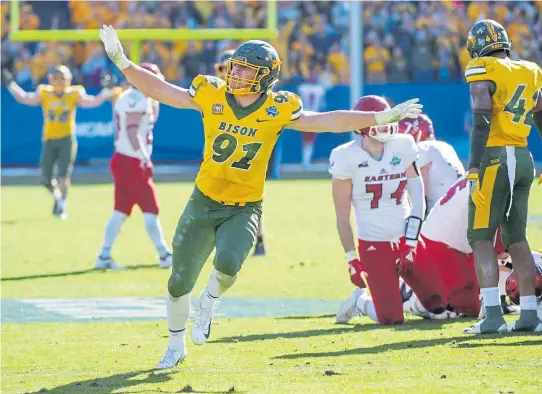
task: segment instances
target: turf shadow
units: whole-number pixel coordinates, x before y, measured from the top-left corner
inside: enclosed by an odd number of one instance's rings
[[[375,323],[355,324],[343,324],[339,325],[335,328],[327,329],[318,329],[302,331],[272,333],[245,335],[239,335],[217,339],[209,342],[212,343],[229,343],[248,342],[279,339],[291,339],[340,334],[373,330],[390,329],[399,331],[420,330],[440,330],[443,325],[458,322],[454,320],[429,321],[425,320],[417,320],[413,321],[408,321],[404,325],[392,326],[384,326]],[[333,317],[336,315],[323,315],[319,316],[315,316],[281,317],[276,319],[301,319],[324,318]]]
[[[327,329],[318,329],[302,331],[287,332],[267,333],[263,334],[243,335],[227,337],[211,341],[209,343],[227,343],[248,342],[279,339],[290,339],[314,337],[349,333],[353,331],[361,331],[372,330],[382,328],[382,326],[377,324],[365,324],[363,325],[350,326],[344,325],[338,326],[337,328]]]
[[[437,338],[425,340],[410,341],[391,343],[387,343],[370,347],[356,348],[338,351],[332,351],[308,353],[299,353],[287,354],[273,357],[273,359],[297,359],[301,358],[306,359],[324,357],[333,357],[368,354],[376,354],[384,352],[416,349],[423,348],[432,347],[440,345],[446,345],[458,348],[470,348],[488,346],[540,346],[540,341],[532,340],[527,340],[522,342],[508,343],[499,343],[498,340],[502,338],[502,334],[496,334],[494,335],[485,335],[482,337],[467,335],[443,338]],[[494,339],[489,343],[487,339]],[[482,343],[481,340],[487,340]]]
[[[60,277],[72,276],[76,276],[83,275],[89,273],[100,272],[93,268],[88,268],[90,269],[76,271],[56,273],[46,274],[31,275],[25,276],[13,277],[1,278],[1,282],[17,281],[26,280],[38,279]],[[126,266],[125,271],[141,269],[159,268],[157,264],[146,264],[144,265]],[[105,272],[107,271],[100,271]]]
[[[154,384],[164,383],[172,380],[171,375],[179,370],[173,370],[154,374],[152,370],[143,370],[125,373],[121,373],[101,378],[94,378],[70,383],[52,388],[45,387],[37,391],[32,392],[28,394],[46,393],[51,394],[101,393],[104,394],[118,392],[119,389],[124,389],[144,384]],[[148,374],[144,379],[140,379],[140,374]],[[159,392],[152,390],[145,390],[145,392]]]
[[[276,317],[277,320],[306,320],[310,319],[331,318],[335,318],[336,314],[324,314],[322,315],[312,315],[296,316],[292,316]]]
[[[37,391],[32,392],[27,394],[49,393],[47,394],[69,394],[92,393],[109,394],[116,393],[120,389],[134,388],[139,385],[146,384],[162,384],[171,381],[174,375],[182,371],[178,369],[174,369],[163,371],[156,371],[151,369],[117,374],[102,378],[94,378],[67,384],[52,388],[45,387]],[[159,387],[137,391],[130,390],[131,393],[208,393],[212,394],[235,393],[245,393],[232,388],[222,391],[215,391],[199,390],[188,385],[180,386],[176,388],[168,390]],[[148,374],[145,378],[141,380],[141,374]]]
[[[520,342],[506,343],[501,343],[496,341],[491,343],[491,346],[511,347],[522,346],[542,346],[542,337],[541,339],[525,340]],[[468,342],[466,343],[460,343],[456,346],[459,348],[475,348],[482,347],[490,345],[486,343],[472,343]],[[507,337],[517,335],[531,335],[536,336],[537,334],[540,338],[540,334],[530,333],[519,333],[515,334],[507,334]]]

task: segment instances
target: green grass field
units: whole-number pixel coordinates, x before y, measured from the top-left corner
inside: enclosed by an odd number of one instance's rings
[[[3,306],[2,343],[2,393],[170,393],[183,392],[212,393],[235,392],[305,393],[388,392],[494,392],[508,393],[539,392],[542,385],[542,337],[526,335],[475,337],[462,335],[462,329],[473,321],[429,322],[410,317],[404,327],[382,328],[365,318],[358,318],[350,325],[334,325],[334,309],[316,315],[297,313],[288,316],[290,304],[287,300],[280,316],[254,317],[229,317],[216,319],[211,338],[203,347],[193,347],[188,336],[188,359],[176,370],[156,374],[151,371],[165,351],[169,339],[164,318],[71,322],[67,321],[21,322],[32,310],[11,311],[12,320],[3,320],[7,309]],[[36,186],[11,186],[2,188],[2,300],[6,301],[34,299],[112,297],[160,297],[165,295],[168,272],[158,268],[155,252],[145,233],[141,214],[137,211],[127,222],[113,251],[116,261],[131,268],[115,272],[93,272],[93,263],[101,244],[103,229],[112,209],[112,185],[73,186],[69,202],[70,219],[64,223],[50,215],[51,201],[43,189]],[[272,182],[268,184],[264,209],[268,257],[246,260],[238,282],[225,296],[237,299],[259,299],[258,309],[265,315],[266,310],[277,310],[277,299],[297,300],[308,305],[323,300],[335,300],[337,305],[352,292],[335,226],[329,180],[308,180]],[[162,224],[169,242],[192,187],[191,183],[164,183],[158,185]],[[542,248],[542,187],[535,186],[532,193],[529,238],[533,248]],[[195,290],[196,295],[205,286],[211,265],[208,261]]]

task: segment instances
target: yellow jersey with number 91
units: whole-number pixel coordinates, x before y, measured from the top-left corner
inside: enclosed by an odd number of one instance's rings
[[[75,134],[75,116],[78,99],[85,91],[83,86],[76,85],[67,87],[61,95],[56,93],[51,85],[38,85],[37,91],[41,98],[44,119],[43,136],[43,140],[58,139],[63,138]]]
[[[488,81],[493,82],[492,99],[493,103],[489,137],[487,147],[513,146],[518,147],[527,147],[527,140],[533,121],[533,110],[539,98],[539,91],[542,87],[542,70],[537,64],[527,61],[516,61],[492,57],[481,57],[472,60],[468,63],[465,73],[467,82],[482,81]]]
[[[273,148],[283,128],[300,117],[303,109],[301,99],[295,94],[288,92],[272,92],[263,96],[250,106],[244,108],[239,106],[232,95],[226,92],[224,81],[216,77],[199,75],[194,79],[189,91],[190,96],[201,108],[205,137],[205,145],[203,162],[197,176],[196,183],[201,192],[216,201],[228,204],[255,202],[263,199],[266,172]]]

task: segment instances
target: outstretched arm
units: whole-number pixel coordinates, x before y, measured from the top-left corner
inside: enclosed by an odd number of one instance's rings
[[[111,89],[107,88],[103,88],[98,95],[94,96],[86,94],[86,92],[81,92],[77,104],[78,106],[84,108],[93,108],[97,107],[101,105],[108,99],[112,96]]]
[[[192,100],[187,89],[178,87],[163,80],[154,74],[134,64],[124,55],[122,47],[117,35],[113,27],[104,25],[100,31],[100,38],[104,44],[105,50],[108,56],[124,74],[132,85],[144,94],[158,101],[176,108],[194,109],[200,111],[199,105]]]
[[[301,115],[295,122],[291,123],[289,127],[296,130],[307,132],[333,132],[337,133],[344,132],[348,132],[372,126],[378,124],[394,123],[406,117],[415,118],[420,114],[423,107],[421,104],[417,104],[418,99],[412,99],[401,104],[389,110],[380,112],[366,112],[349,110],[335,111],[320,113],[316,112],[304,111]]]
[[[36,106],[40,105],[42,101],[40,95],[36,92],[25,92],[14,80],[13,76],[10,72],[6,70],[2,70],[2,77],[6,84],[8,89],[12,94],[17,102],[28,105],[32,106]]]

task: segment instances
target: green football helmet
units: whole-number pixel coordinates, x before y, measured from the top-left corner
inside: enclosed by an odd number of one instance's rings
[[[467,49],[472,59],[476,58],[486,56],[496,51],[503,50],[506,52],[507,56],[510,56],[511,43],[507,33],[503,26],[494,20],[486,19],[487,20],[482,20],[474,24],[469,33],[467,41]]]
[[[280,75],[280,67],[281,63],[277,51],[269,44],[263,41],[255,40],[251,40],[244,43],[237,48],[231,58],[227,60],[226,84],[226,88],[229,93],[236,95],[246,95],[251,94],[264,93],[271,89],[279,81]],[[253,78],[242,78],[232,75],[232,70],[235,65],[254,70],[254,74]]]

